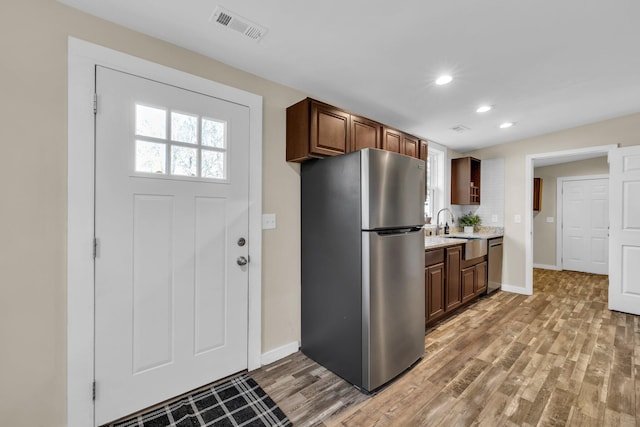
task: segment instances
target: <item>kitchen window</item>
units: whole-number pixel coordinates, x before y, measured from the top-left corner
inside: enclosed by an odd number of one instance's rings
[[[435,224],[435,216],[439,210],[445,206],[445,190],[444,185],[445,181],[444,170],[444,164],[445,152],[435,148],[430,144],[428,151],[428,155],[426,165],[426,177],[427,191],[424,209],[425,217],[431,217]]]

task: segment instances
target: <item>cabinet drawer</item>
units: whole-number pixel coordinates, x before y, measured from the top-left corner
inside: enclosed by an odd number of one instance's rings
[[[444,248],[438,248],[440,249],[436,249],[425,251],[425,267],[444,262]]]

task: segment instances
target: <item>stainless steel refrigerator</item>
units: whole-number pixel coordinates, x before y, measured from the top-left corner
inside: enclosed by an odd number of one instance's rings
[[[362,390],[370,392],[380,387],[407,369],[424,355],[425,313],[423,212],[425,192],[425,163],[421,160],[395,153],[374,149],[365,149],[344,155],[305,162],[301,166],[301,241],[302,263],[301,286],[302,352]]]

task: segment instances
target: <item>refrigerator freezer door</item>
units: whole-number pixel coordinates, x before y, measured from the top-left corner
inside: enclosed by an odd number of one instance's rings
[[[418,159],[396,153],[373,149],[364,149],[361,156],[362,230],[368,230],[423,225],[424,221],[425,181],[426,177],[425,162]]]
[[[424,320],[425,312],[424,257],[424,239],[422,230],[398,234],[385,234],[381,232],[363,232],[363,315],[363,388],[370,392],[381,386],[402,372],[424,355]]]

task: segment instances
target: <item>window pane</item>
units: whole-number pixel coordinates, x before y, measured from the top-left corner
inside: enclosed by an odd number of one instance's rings
[[[144,106],[136,104],[136,135],[165,139],[166,139],[166,111],[161,109]]]
[[[226,123],[207,119],[202,119],[202,145],[214,147],[219,148],[225,148],[225,133]]]
[[[203,150],[202,153],[202,177],[220,179],[226,179],[225,162],[225,153]]]
[[[177,146],[171,146],[171,175],[196,176],[197,168],[197,150],[194,148],[181,147]]]
[[[175,141],[187,143],[197,144],[198,140],[197,135],[197,116],[193,116],[189,115],[172,112],[171,115],[171,139]]]
[[[138,172],[143,172],[163,174],[166,173],[166,144],[155,143],[144,141],[136,141],[136,147],[135,170]]]

